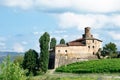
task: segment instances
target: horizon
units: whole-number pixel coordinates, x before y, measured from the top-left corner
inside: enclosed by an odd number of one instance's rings
[[[61,40],[59,39],[64,38],[66,42],[68,42],[82,37],[82,34],[84,34],[84,28],[87,27],[91,27],[91,33],[94,37],[99,39],[103,41],[103,46],[108,43],[111,42],[115,43],[117,46],[119,52],[120,50],[120,21],[120,4],[119,6],[120,0],[99,0],[101,1],[95,0],[89,0],[91,1],[85,0],[50,0],[52,1],[46,0],[1,0],[0,3],[0,28],[1,26],[0,33],[0,51],[23,52],[28,51],[26,50],[32,49],[37,50],[35,51],[40,52],[39,43],[39,39],[41,35],[45,32],[48,32],[50,35],[50,37],[55,37],[57,40],[57,44]]]

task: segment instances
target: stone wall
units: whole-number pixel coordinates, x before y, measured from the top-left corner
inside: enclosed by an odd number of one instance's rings
[[[75,62],[79,61],[83,60],[81,61],[91,59],[96,59],[97,58],[95,54],[96,54],[99,48],[101,48],[101,42],[97,40],[92,41],[94,40],[86,40],[86,45],[84,46],[71,46],[61,47],[63,46],[59,47],[61,46],[55,48],[55,68],[60,66],[63,65],[64,65]]]

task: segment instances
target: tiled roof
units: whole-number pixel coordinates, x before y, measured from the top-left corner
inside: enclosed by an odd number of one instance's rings
[[[85,39],[81,38],[79,39],[77,39],[73,41],[67,43],[68,46],[84,46],[86,44],[83,43]]]
[[[69,41],[68,46],[84,46],[86,45],[80,42],[70,42]]]
[[[56,47],[67,47],[67,45],[65,44],[58,44],[60,45],[56,45]]]

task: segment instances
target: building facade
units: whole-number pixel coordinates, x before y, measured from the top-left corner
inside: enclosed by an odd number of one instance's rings
[[[54,51],[52,51],[54,52],[49,55],[51,55],[50,58],[55,61],[52,62],[55,64],[52,64],[53,68],[56,68],[60,66],[68,64],[79,61],[93,59],[97,59],[97,56],[95,55],[98,51],[100,47],[101,48],[102,41],[98,39],[94,38],[90,31],[90,27],[86,27],[85,30],[85,32],[82,36],[82,38],[74,40],[65,44],[60,44],[56,46]]]

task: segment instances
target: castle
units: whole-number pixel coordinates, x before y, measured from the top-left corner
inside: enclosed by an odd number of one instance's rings
[[[50,56],[49,61],[49,68],[56,68],[62,65],[64,65],[79,61],[84,60],[95,59],[97,58],[95,54],[98,52],[99,48],[101,48],[102,41],[98,39],[94,38],[90,31],[90,27],[86,27],[85,29],[85,33],[81,36],[83,37],[72,41],[65,44],[62,44],[56,45],[55,49],[52,51],[51,52],[49,58]]]

